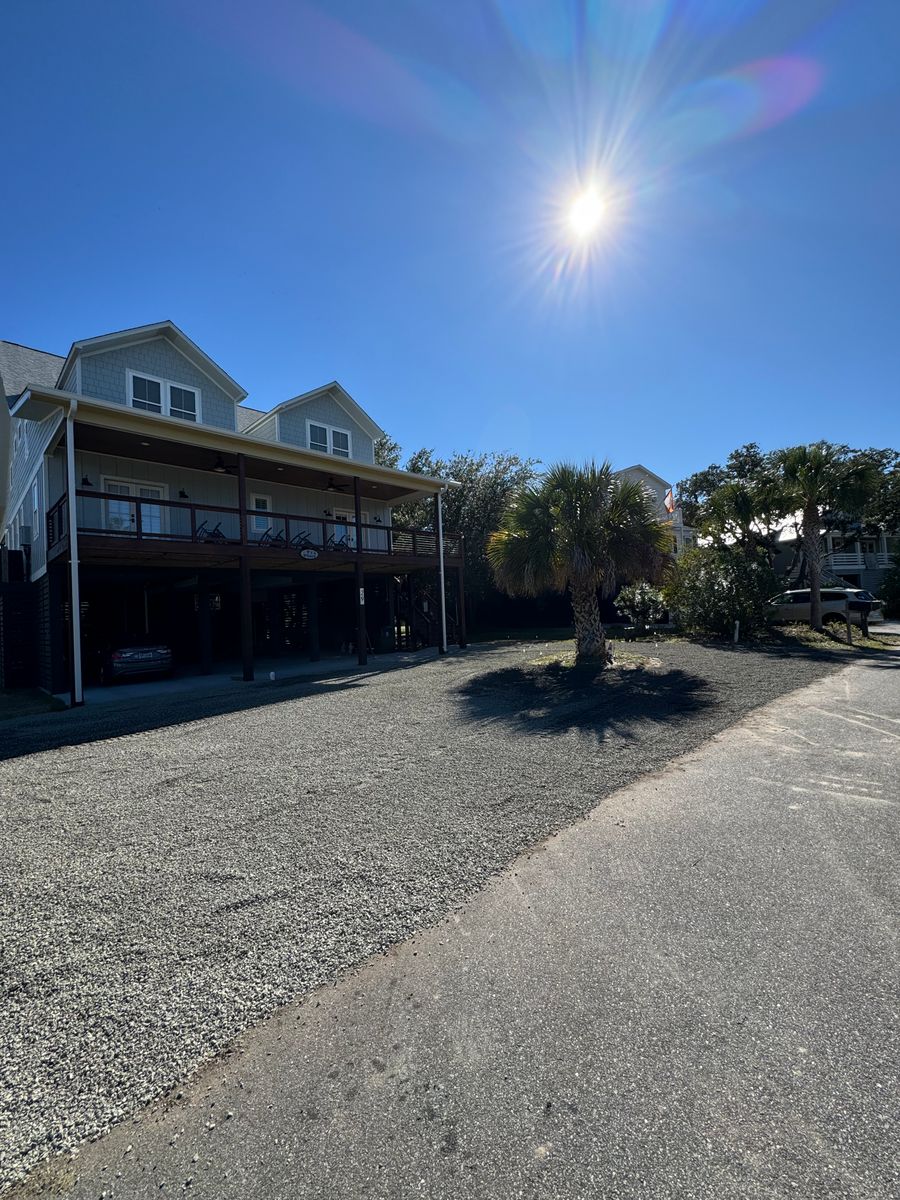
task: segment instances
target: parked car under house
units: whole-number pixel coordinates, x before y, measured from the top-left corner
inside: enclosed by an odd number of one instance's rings
[[[354,652],[362,663],[369,651],[440,643],[445,625],[462,645],[466,641],[462,538],[441,528],[441,494],[454,483],[376,465],[374,447],[382,430],[336,381],[297,395],[266,411],[247,407],[244,388],[169,321],[73,343],[65,358],[0,341],[0,371],[12,460],[8,478],[0,477],[0,540],[26,560],[25,576],[33,591],[34,683],[79,699],[86,666],[132,634],[170,649],[174,668],[208,673],[217,662],[236,662],[249,680],[256,656],[317,658],[323,653]],[[425,497],[435,501],[430,528],[412,529],[394,522],[396,506]],[[435,599],[429,606],[419,602],[425,592]]]

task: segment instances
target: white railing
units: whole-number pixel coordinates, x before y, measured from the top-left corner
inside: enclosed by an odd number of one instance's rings
[[[827,565],[836,570],[859,569],[871,569],[873,564],[877,568],[887,568],[890,564],[890,556],[885,553],[881,553],[865,555],[861,553],[835,551],[830,553],[826,557]]]

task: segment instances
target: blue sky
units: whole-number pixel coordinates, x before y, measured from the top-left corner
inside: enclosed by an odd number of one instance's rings
[[[406,449],[512,449],[544,460],[610,457],[616,466],[638,461],[675,480],[750,439],[769,447],[822,437],[862,444],[900,443],[900,4],[895,0],[312,0],[5,1],[1,337],[64,353],[71,340],[170,316],[245,387],[261,408],[336,377]],[[591,183],[605,196],[609,216],[596,238],[578,244],[564,220],[571,198]]]

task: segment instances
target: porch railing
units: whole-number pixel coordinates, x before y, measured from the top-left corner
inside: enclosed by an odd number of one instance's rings
[[[282,553],[355,554],[358,542],[362,553],[410,558],[437,558],[437,534],[429,530],[400,528],[376,522],[359,522],[345,519],[246,509],[242,528],[240,508],[155,498],[146,498],[85,489],[76,490],[78,530],[84,534],[145,543],[185,543],[230,546],[249,546]],[[65,497],[48,512],[48,548],[57,532],[67,528]],[[463,539],[455,533],[445,533],[445,556],[449,559],[463,558]]]
[[[64,494],[48,511],[46,520],[47,530],[47,560],[54,558],[67,548],[69,539],[68,518],[68,497]]]

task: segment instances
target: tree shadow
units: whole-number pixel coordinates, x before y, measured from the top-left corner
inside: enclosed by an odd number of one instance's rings
[[[237,683],[213,692],[184,691],[134,697],[120,703],[109,702],[3,721],[0,725],[0,762],[44,751],[89,744],[244,711],[258,710],[294,699],[354,690],[365,685],[365,678],[386,672],[414,670],[432,659],[359,667],[339,674],[332,673],[274,682]]]
[[[647,726],[666,724],[670,727],[692,719],[715,703],[714,689],[706,680],[677,668],[613,668],[603,672],[591,667],[569,667],[555,663],[525,667],[503,668],[474,677],[458,690],[467,720],[504,725],[518,734],[561,735],[573,731],[590,733],[600,742],[611,734],[627,739],[647,733]]]
[[[900,641],[890,641],[884,638],[884,648],[862,647],[856,644],[853,651],[846,647],[844,636],[826,632],[823,636],[825,640],[815,645],[805,644],[794,637],[775,627],[758,640],[735,644],[725,641],[690,639],[696,644],[737,655],[745,654],[764,655],[774,658],[801,658],[842,666],[865,661],[867,665],[900,668]],[[853,635],[855,642],[861,637],[859,630],[854,628]]]

